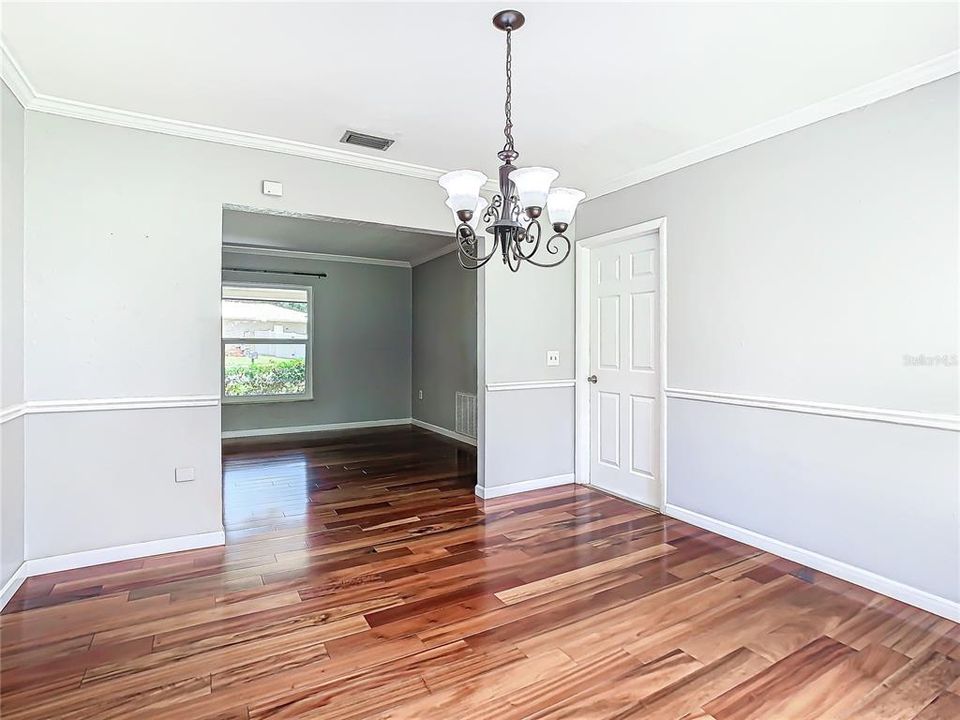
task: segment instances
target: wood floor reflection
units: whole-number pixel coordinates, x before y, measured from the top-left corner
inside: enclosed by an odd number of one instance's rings
[[[956,624],[777,557],[587,489],[567,486],[484,502],[474,497],[474,452],[424,431],[403,427],[273,443],[237,442],[224,448],[226,547],[178,553],[47,575],[28,580],[0,616],[0,714],[5,720],[147,718],[161,720],[245,720],[269,718],[386,718],[507,720],[524,718],[709,720],[960,719],[960,629]]]

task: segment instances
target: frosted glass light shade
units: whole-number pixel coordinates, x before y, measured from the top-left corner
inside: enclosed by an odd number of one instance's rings
[[[551,183],[558,177],[559,173],[551,168],[539,167],[518,168],[509,174],[509,178],[515,184],[521,207],[525,209],[531,207],[544,207],[546,202]]]
[[[439,184],[448,192],[449,205],[454,212],[462,210],[473,210],[477,206],[480,189],[487,181],[487,176],[480,172],[469,170],[459,170],[446,173],[438,179]]]
[[[487,200],[482,197],[479,197],[477,205],[473,212],[473,215],[471,219],[468,223],[471,228],[476,231],[479,223],[484,211],[489,204]],[[459,226],[461,222],[457,216],[456,212],[453,208],[452,202],[450,198],[444,203],[450,208],[453,213],[454,220],[456,225]]]
[[[547,200],[547,207],[550,221],[555,224],[560,223],[568,225],[572,222],[577,206],[585,197],[585,193],[579,190],[568,188],[554,188],[549,193]]]

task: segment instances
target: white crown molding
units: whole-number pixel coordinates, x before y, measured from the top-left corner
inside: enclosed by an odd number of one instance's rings
[[[0,77],[25,109],[30,107],[38,95],[19,65],[2,42],[0,42]]]
[[[482,499],[491,499],[539,489],[575,484],[574,473],[564,474],[539,478],[494,486],[483,486],[478,484],[475,488],[475,494]]]
[[[413,426],[444,436],[475,447],[477,446],[477,439],[443,427],[414,418],[410,421]]]
[[[395,260],[354,256],[348,256],[307,251],[295,251],[282,249],[232,244],[223,244],[223,252],[262,256],[320,261],[364,264],[404,268],[411,269],[411,263],[404,260]],[[276,271],[282,274],[283,271]]]
[[[301,157],[436,182],[447,170],[310,143],[162,117],[52,96],[37,91],[12,55],[4,42],[0,39],[0,54],[2,58],[2,78],[26,110],[150,132]],[[487,189],[497,191],[496,183],[488,180]]]
[[[310,425],[224,431],[220,434],[223,439],[272,436],[299,433],[322,432],[334,430],[357,429],[408,425],[412,424],[412,418],[396,418],[392,419]]]
[[[960,603],[902,583],[867,570],[729,523],[668,503],[663,511],[665,515],[685,522],[807,566],[896,599],[953,621],[960,622]]]
[[[960,51],[954,51],[833,97],[812,104],[740,132],[651,164],[596,186],[587,196],[590,200],[689,166],[873,103],[960,72]]]
[[[435,181],[447,170],[298,141],[166,118],[57,97],[37,92],[4,43],[0,41],[3,80],[27,110],[175,136],[308,158],[422,179]],[[680,169],[901,93],[960,72],[960,51],[954,51],[847,92],[810,105],[740,132],[662,160],[590,188],[587,199],[593,199]],[[484,188],[492,192],[500,191],[495,181],[489,179]]]
[[[447,245],[411,261],[411,265],[415,267],[446,255],[457,250],[458,246],[456,242],[452,242]]]
[[[668,398],[706,402],[833,417],[886,423],[960,432],[960,415],[925,413],[818,402],[753,396],[673,388],[666,388],[664,392]]]
[[[573,387],[577,382],[573,379],[522,381],[512,382],[487,383],[485,387],[487,392],[498,392],[552,388]]]
[[[436,181],[445,170],[384,158],[374,157],[346,150],[248,132],[171,119],[45,95],[37,94],[29,105],[25,105],[27,110],[150,132],[301,157],[432,181]]]

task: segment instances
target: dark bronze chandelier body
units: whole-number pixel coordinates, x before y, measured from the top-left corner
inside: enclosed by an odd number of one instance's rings
[[[499,251],[503,262],[511,271],[516,272],[524,262],[541,267],[553,267],[562,263],[570,254],[572,245],[565,233],[570,222],[566,212],[559,211],[555,214],[562,217],[552,223],[553,235],[543,242],[540,220],[544,210],[543,203],[523,207],[511,174],[519,169],[514,165],[519,156],[514,143],[511,101],[512,97],[512,32],[524,24],[524,16],[517,11],[506,10],[497,14],[493,20],[494,26],[506,33],[506,85],[504,146],[497,154],[502,163],[498,172],[499,191],[488,204],[479,198],[475,210],[453,208],[457,224],[456,231],[459,264],[465,269],[476,270],[487,264]],[[480,211],[489,242],[478,236],[475,229],[480,222],[473,216]],[[583,192],[567,189],[556,189],[560,193],[576,194],[569,212],[570,218]],[[534,168],[526,172],[539,171],[556,177],[557,173],[549,168]],[[484,179],[482,173],[474,173]],[[545,188],[550,187],[547,179]]]

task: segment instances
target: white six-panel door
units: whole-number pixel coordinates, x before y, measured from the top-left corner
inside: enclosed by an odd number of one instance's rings
[[[590,385],[590,483],[600,488],[651,507],[659,507],[661,503],[659,421],[660,383],[658,321],[659,233],[653,232],[590,250],[590,380],[596,382]]]

